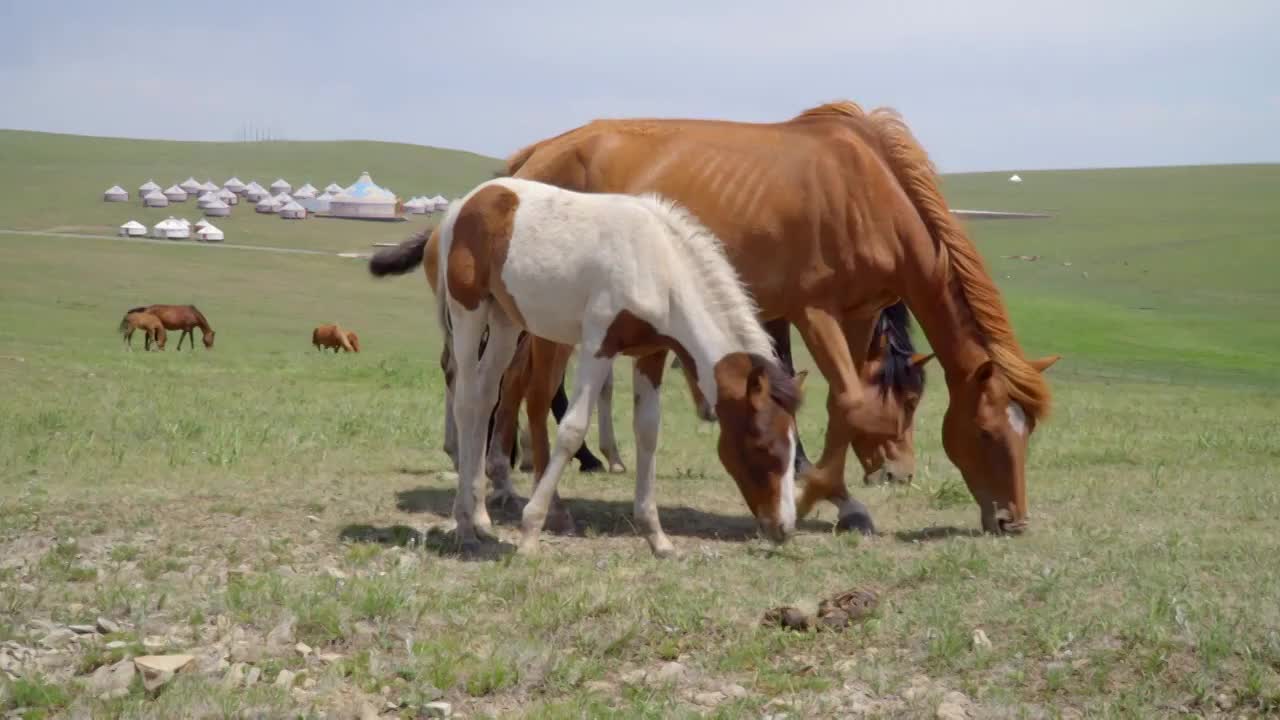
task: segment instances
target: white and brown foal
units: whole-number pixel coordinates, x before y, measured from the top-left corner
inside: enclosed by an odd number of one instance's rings
[[[654,492],[656,451],[660,414],[659,387],[668,349],[694,370],[701,395],[713,399],[721,429],[718,448],[721,461],[734,479],[765,536],[782,543],[795,531],[794,457],[796,442],[794,415],[800,400],[798,386],[779,364],[769,337],[757,320],[756,307],[726,259],[719,241],[682,208],[654,196],[578,193],[531,181],[503,178],[484,183],[450,207],[440,227],[439,306],[442,325],[450,334],[457,374],[454,401],[459,443],[459,486],[454,508],[458,538],[465,550],[477,546],[477,534],[492,531],[484,502],[486,425],[497,398],[501,375],[512,359],[520,330],[566,345],[580,345],[575,386],[548,465],[523,511],[521,552],[535,552],[551,500],[565,466],[584,439],[594,405],[617,354],[635,356],[636,519],[655,555],[666,556],[675,550],[660,526]]]

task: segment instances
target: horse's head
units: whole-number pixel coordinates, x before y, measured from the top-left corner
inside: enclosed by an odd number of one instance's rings
[[[774,360],[747,353],[730,353],[715,365],[717,396],[715,409],[720,425],[718,452],[724,466],[734,479],[764,534],[778,544],[787,540],[794,531],[796,522],[794,468],[796,446],[795,413],[800,403],[803,373],[794,379]]]
[[[356,333],[352,331],[347,331],[346,336],[348,340],[351,345],[354,352],[358,353],[360,349],[358,337]]]
[[[878,415],[897,421],[890,426],[894,431],[889,436],[866,433],[855,427],[852,433],[851,444],[864,469],[864,482],[871,485],[877,482],[908,483],[913,479],[915,466],[914,443],[914,414],[923,395],[925,383],[924,367],[933,356],[906,351],[894,345],[886,336],[875,342],[861,372],[861,379],[879,405]]]
[[[1002,370],[988,360],[965,380],[951,384],[949,405],[943,421],[943,445],[948,456],[960,470],[972,495],[979,505],[983,530],[994,533],[1019,533],[1025,529],[1027,508],[1025,482],[1025,465],[1029,440],[1036,424],[1036,418],[1011,396],[1009,382]],[[1027,362],[1033,371],[1042,373],[1060,358],[1052,357]]]
[[[202,336],[203,343],[206,349],[210,349],[214,346],[215,333],[212,329],[208,331],[203,333],[203,338]]]

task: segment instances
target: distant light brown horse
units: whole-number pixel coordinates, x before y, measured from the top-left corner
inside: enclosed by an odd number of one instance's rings
[[[193,305],[175,305],[158,304],[128,309],[127,314],[144,312],[153,314],[161,320],[165,329],[172,331],[182,331],[177,348],[181,350],[183,339],[190,338],[189,347],[194,350],[194,329],[199,328],[202,332],[202,340],[206,349],[211,349],[214,343],[215,333],[202,313]]]
[[[345,330],[336,324],[325,324],[314,328],[312,338],[312,343],[318,351],[329,347],[336,353],[340,351],[353,352],[359,353],[359,344],[357,335],[351,331]]]
[[[132,349],[132,337],[135,331],[141,329],[144,333],[144,350],[151,350],[152,343],[156,345],[157,350],[163,350],[167,340],[167,335],[163,324],[159,318],[153,314],[145,312],[126,313],[119,326],[119,330],[128,348]]]
[[[913,420],[909,413],[891,413],[858,372],[879,311],[902,299],[919,323],[943,367],[950,397],[942,432],[944,450],[961,473],[979,509],[982,529],[995,533],[1020,532],[1027,526],[1026,461],[1031,434],[1050,411],[1051,393],[1043,374],[1059,356],[1028,360],[1017,341],[1001,296],[979,252],[948,208],[931,161],[901,118],[888,108],[867,112],[851,101],[813,107],[786,121],[766,123],[681,119],[602,119],[531,145],[508,159],[508,174],[579,191],[625,193],[656,192],[681,202],[722,240],[730,261],[756,300],[763,322],[783,318],[796,327],[829,385],[827,438],[822,458],[808,474],[799,506],[801,516],[820,498],[840,505],[842,523],[872,531],[870,514],[847,494],[842,474],[850,440],[879,443],[899,437]],[[569,353],[535,337],[532,390],[558,376]],[[536,471],[541,472],[549,453],[545,403],[538,397],[537,421],[530,419]],[[407,248],[378,254],[412,259]],[[421,261],[424,236],[415,252]]]

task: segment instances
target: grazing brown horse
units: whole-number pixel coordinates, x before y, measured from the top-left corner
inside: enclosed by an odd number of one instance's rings
[[[312,343],[318,351],[330,347],[336,354],[340,350],[348,352],[359,352],[358,338],[354,332],[346,330],[335,324],[325,324],[314,328],[312,338]]]
[[[167,340],[167,335],[162,322],[153,314],[145,312],[136,312],[126,314],[119,325],[119,329],[128,348],[132,349],[132,337],[135,331],[141,329],[144,333],[144,350],[150,350],[153,343],[158,350],[163,350]]]
[[[841,522],[869,532],[873,527],[868,512],[848,496],[842,473],[850,441],[878,443],[901,437],[911,417],[888,417],[857,369],[863,347],[869,348],[877,313],[902,298],[917,319],[944,369],[950,398],[943,424],[943,448],[960,471],[980,511],[981,526],[992,533],[1021,532],[1027,525],[1025,466],[1030,434],[1050,410],[1051,394],[1043,373],[1059,356],[1027,360],[1016,338],[999,292],[976,248],[945,204],[931,160],[899,116],[888,108],[867,112],[851,101],[815,106],[789,120],[771,123],[667,119],[600,120],[531,145],[508,160],[509,174],[581,191],[632,193],[654,191],[682,203],[720,238],[733,266],[755,298],[763,321],[784,318],[796,327],[829,384],[827,440],[819,463],[807,474],[799,509],[803,513],[821,498],[843,504]],[[561,371],[569,353],[535,337],[532,390]],[[536,469],[542,470],[548,454],[544,405],[540,400],[531,423]]]
[[[215,333],[202,313],[193,305],[173,305],[157,304],[146,306],[135,307],[127,311],[127,315],[142,312],[151,313],[160,319],[165,329],[172,331],[182,331],[177,348],[181,350],[183,338],[190,338],[189,347],[194,350],[194,329],[199,328],[202,332],[202,340],[206,349],[211,349],[214,343]]]

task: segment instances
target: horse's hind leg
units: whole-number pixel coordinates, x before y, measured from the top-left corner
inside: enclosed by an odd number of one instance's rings
[[[449,338],[445,338],[440,364],[441,370],[445,380],[445,427],[443,449],[449,457],[455,470],[458,471],[458,440],[457,427],[454,414],[455,371]]]
[[[579,472],[584,473],[592,473],[604,470],[604,464],[590,451],[585,442],[576,452],[574,457],[579,463]],[[564,387],[563,373],[551,399],[550,409],[557,422],[562,419],[568,405],[568,399]]]
[[[598,412],[598,417],[600,440],[600,449],[609,462],[609,472],[614,473],[621,473],[627,471],[621,457],[614,432],[612,412],[612,402],[614,385],[613,380],[613,371],[611,367],[600,392]]]
[[[778,356],[788,374],[794,377],[795,373],[792,357],[790,323],[783,317],[763,324],[765,329],[773,339]],[[812,465],[805,452],[797,422],[796,443],[796,451],[794,465],[796,474],[800,475],[808,470]]]
[[[458,539],[465,552],[477,549],[477,532],[491,536],[491,522],[483,500],[487,422],[497,400],[502,372],[508,367],[515,351],[519,330],[502,311],[491,309],[488,300],[476,311],[469,311],[450,299],[450,312],[453,318],[452,337],[457,370],[454,408],[459,430],[459,479],[454,508]],[[488,338],[484,353],[480,356],[480,344],[487,324]]]
[[[510,476],[511,454],[514,450],[519,409],[527,390],[530,370],[530,336],[526,334],[519,343],[512,363],[507,367],[502,379],[500,398],[490,421],[490,439],[487,458],[488,475],[493,486],[493,493],[487,500],[501,505],[510,502],[518,504],[521,500],[514,488]]]
[[[535,488],[545,473],[550,461],[550,447],[547,426],[547,417],[552,408],[552,396],[557,378],[563,378],[569,356],[573,348],[531,336],[531,368],[526,399],[526,410],[533,451],[534,479]],[[550,519],[546,524],[553,533],[569,533],[575,528],[572,517],[554,490],[550,503]]]

